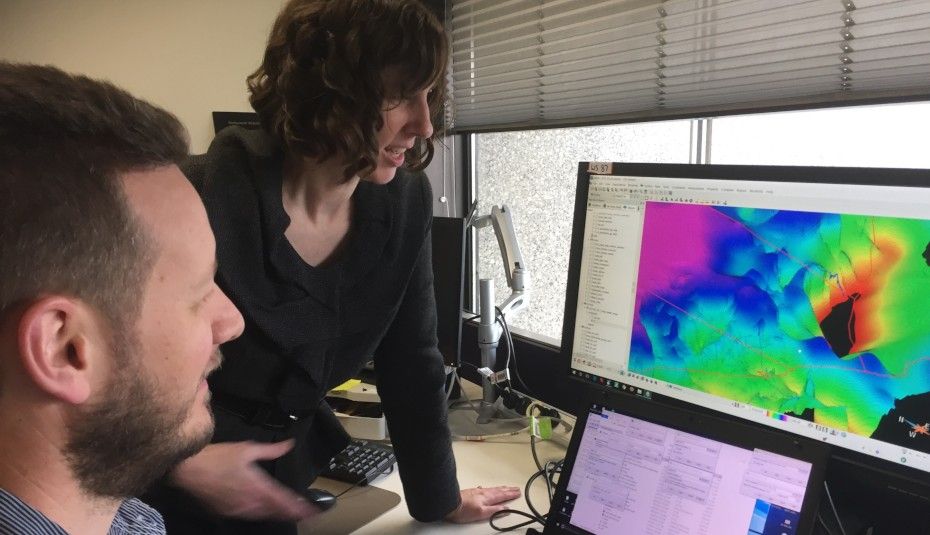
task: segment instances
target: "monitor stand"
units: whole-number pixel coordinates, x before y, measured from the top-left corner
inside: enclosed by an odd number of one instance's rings
[[[449,406],[449,425],[453,438],[472,440],[480,440],[528,433],[528,418],[503,405],[503,399],[499,397],[492,402],[475,398],[482,393],[480,387],[464,380],[460,398],[451,400]]]

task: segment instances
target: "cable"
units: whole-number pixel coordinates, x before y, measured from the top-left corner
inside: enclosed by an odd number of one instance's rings
[[[513,391],[503,387],[499,384],[491,383],[499,397],[505,397]],[[520,421],[526,421],[526,417],[519,417],[517,418],[494,418],[494,420],[499,422]],[[462,366],[469,366],[481,375],[484,375],[481,370],[475,365],[471,363],[462,361]],[[465,401],[469,403],[474,411],[480,414],[477,408],[474,406],[473,401],[477,401],[484,402],[484,399],[473,400],[467,399]],[[460,391],[464,392],[464,388],[461,382],[461,377],[457,375],[456,378],[458,380]]]
[[[476,407],[471,399],[465,396],[465,400],[471,408],[476,414],[480,414],[480,410]],[[456,374],[455,378],[458,383],[460,392],[464,393],[465,392],[461,377]],[[467,364],[472,366],[476,368],[475,366],[468,363],[463,362],[463,364]]]
[[[458,383],[458,377],[457,368],[452,368],[450,375],[452,380],[449,381],[449,385],[447,390],[445,394],[445,401],[447,406],[449,405],[452,393],[454,389],[454,385]]]
[[[475,370],[479,375],[484,375],[479,367],[469,362],[464,361],[460,364],[463,366],[468,366]],[[501,396],[505,394],[505,390],[498,384],[491,383],[497,391],[497,395]],[[461,381],[461,377],[457,376],[459,382],[460,390],[462,389]]]
[[[827,535],[835,535],[834,533],[828,526],[824,520],[822,515],[818,511],[817,515],[817,519],[819,524]]]
[[[466,217],[465,227],[467,228],[471,227],[474,221],[477,208],[478,204],[478,200],[479,199],[475,198],[472,203],[469,209],[468,213]]]
[[[525,433],[531,428],[528,424],[526,427],[513,431],[495,434],[481,435],[452,435],[452,438],[469,441],[482,441],[490,439],[503,438],[519,435]],[[515,422],[513,421],[524,422],[528,421],[526,417],[502,419],[494,419],[499,422]],[[480,414],[479,410],[471,399],[466,397],[464,401],[469,405],[476,415]],[[456,376],[461,391],[464,392],[464,388],[461,382],[461,378]]]
[[[506,532],[525,527],[537,522],[545,526],[548,513],[540,514],[533,504],[530,498],[530,488],[533,482],[540,477],[544,477],[546,481],[550,505],[553,497],[553,487],[556,483],[555,476],[560,474],[564,459],[556,461],[548,461],[543,465],[539,460],[535,447],[535,436],[531,436],[531,450],[538,469],[528,480],[524,488],[524,498],[531,513],[510,509],[504,509],[493,514],[489,519],[489,524],[495,531]],[[525,517],[531,520],[508,526],[498,526],[493,521],[506,514],[513,514]]]
[[[492,439],[506,438],[508,437],[521,435],[527,432],[528,428],[522,428],[514,431],[495,434],[483,435],[452,435],[452,438],[460,440],[475,442],[481,442]]]
[[[495,307],[497,317],[497,321],[501,324],[507,343],[507,348],[508,350],[505,368],[510,368],[510,362],[512,357],[514,363],[513,368],[514,374],[521,387],[526,394],[533,396],[533,394],[520,375],[518,368],[515,350],[512,335],[503,312],[499,307]]]
[[[532,484],[536,479],[547,475],[544,469],[535,473],[530,477],[525,486],[524,491],[525,500],[529,509],[533,513],[540,523],[544,524],[546,516],[539,513],[529,498],[530,493],[529,491]]]
[[[563,419],[561,415],[557,409],[547,407],[537,401],[533,401],[527,408],[526,414],[529,416],[548,416],[553,423],[553,430],[560,425],[565,428],[564,433],[571,433],[573,426]],[[534,411],[538,411],[537,414],[533,414]],[[541,468],[537,462],[537,467],[541,469]]]
[[[547,462],[545,467],[548,472],[547,480],[548,482],[549,500],[550,504],[554,498],[555,490],[557,483],[555,475],[560,475],[563,463],[563,459],[558,461],[551,461]]]
[[[500,532],[507,532],[531,525],[540,521],[536,517],[523,511],[511,509],[503,509],[492,514],[488,521],[491,528]],[[530,520],[509,526],[498,526],[493,522],[500,517],[510,514],[519,515],[530,519]]]
[[[833,513],[837,523],[841,535],[848,535],[843,525],[829,489],[829,487],[826,481],[824,481],[824,487],[828,501]]]
[[[538,470],[543,470],[542,464],[539,459],[536,449],[536,436],[531,434],[531,448],[532,456],[536,465]]]

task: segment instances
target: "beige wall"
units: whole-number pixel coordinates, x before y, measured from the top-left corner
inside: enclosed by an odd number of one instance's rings
[[[0,0],[0,60],[52,64],[67,70],[110,80],[140,97],[166,108],[178,116],[191,133],[191,153],[204,153],[213,137],[212,111],[250,111],[244,78],[258,66],[273,19],[286,0]],[[448,139],[428,170],[434,193],[434,212],[438,215],[461,215],[459,194],[453,175],[455,159],[450,147],[455,143]]]
[[[211,111],[250,111],[244,79],[258,64],[271,25],[284,0],[0,0],[0,60],[53,64],[66,70],[108,79],[132,92],[175,113],[190,130],[193,152],[204,152],[213,136]]]

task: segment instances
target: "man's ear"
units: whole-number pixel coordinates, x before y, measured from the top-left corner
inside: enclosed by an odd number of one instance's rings
[[[77,300],[62,296],[50,296],[38,300],[27,308],[20,321],[17,340],[21,361],[26,373],[33,381],[37,387],[48,394],[68,403],[79,404],[89,399],[92,383],[92,352],[96,349],[90,340],[93,335],[93,315],[89,307]]]

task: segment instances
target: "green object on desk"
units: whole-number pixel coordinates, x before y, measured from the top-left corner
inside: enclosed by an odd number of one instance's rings
[[[551,438],[552,434],[552,425],[550,416],[537,417],[531,417],[531,422],[530,431],[532,435],[545,440]]]

